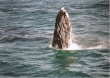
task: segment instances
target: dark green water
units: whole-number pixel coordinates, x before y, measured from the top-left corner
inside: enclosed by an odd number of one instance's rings
[[[86,78],[108,78],[109,76],[109,50],[108,46],[109,38],[109,5],[108,0],[0,0],[0,78],[22,78],[45,77],[50,78],[48,77],[55,78]],[[82,44],[79,45],[87,45],[91,46],[96,45],[101,45],[102,47],[103,48],[97,49],[81,50],[73,51],[75,50],[67,51],[61,51],[48,48],[48,44],[49,45],[52,38],[54,28],[55,18],[57,14],[58,11],[63,5],[67,11],[68,11],[70,15],[73,28],[73,31],[77,37],[76,39]]]

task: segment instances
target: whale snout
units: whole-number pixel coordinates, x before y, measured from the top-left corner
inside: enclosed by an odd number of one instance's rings
[[[64,7],[63,7],[59,10],[65,12],[66,12],[66,11]]]
[[[63,6],[59,11],[58,14],[60,17],[58,18],[62,18],[62,16],[65,16],[68,20],[66,21],[70,21],[70,18],[68,13]]]

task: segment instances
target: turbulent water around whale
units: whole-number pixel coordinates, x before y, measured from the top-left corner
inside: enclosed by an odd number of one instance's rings
[[[87,78],[107,78],[110,76],[109,73],[109,49],[109,4],[108,0],[0,0],[0,78],[36,78],[45,77],[50,78],[48,77],[57,78]],[[57,50],[52,48],[48,48],[48,46],[52,40],[54,32],[55,23],[56,17],[58,12],[61,7],[65,7],[71,19],[72,31],[74,39],[74,45],[73,43],[74,49],[73,47],[68,50]]]

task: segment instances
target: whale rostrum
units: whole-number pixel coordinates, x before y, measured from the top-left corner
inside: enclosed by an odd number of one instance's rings
[[[64,8],[61,8],[56,17],[56,21],[55,26],[53,37],[52,43],[52,47],[58,49],[65,49],[69,48],[69,47],[71,44],[73,39],[72,36],[73,36],[72,31],[71,21],[68,13]]]

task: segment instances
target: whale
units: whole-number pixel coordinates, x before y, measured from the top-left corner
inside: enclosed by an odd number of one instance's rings
[[[108,45],[106,41],[100,41],[100,40],[95,43],[94,42],[93,43],[94,39],[92,40],[84,38],[84,39],[79,37],[79,39],[72,31],[72,27],[71,20],[69,16],[69,13],[65,9],[63,6],[58,12],[58,13],[56,17],[54,30],[53,35],[53,39],[52,37],[51,44],[50,43],[49,47],[57,50],[84,50],[88,49],[86,50],[91,49],[104,49],[108,48]]]
[[[66,49],[70,47],[72,43],[73,39],[72,27],[70,18],[68,13],[63,6],[59,11],[56,17],[55,26],[53,36],[52,43],[52,47],[56,49]]]

